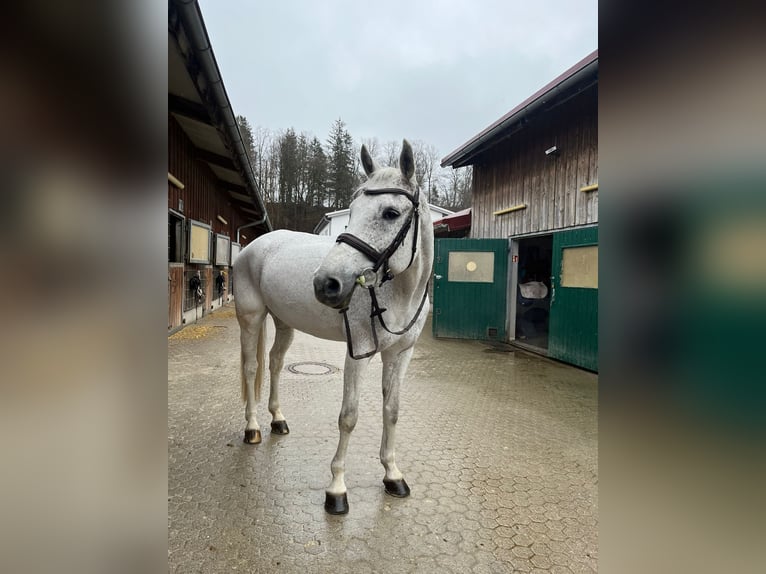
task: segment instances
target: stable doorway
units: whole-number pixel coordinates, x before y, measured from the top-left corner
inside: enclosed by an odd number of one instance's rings
[[[513,243],[513,263],[515,263],[511,293],[513,310],[512,317],[513,338],[515,342],[547,354],[549,343],[553,238],[550,234],[534,237],[515,239]]]

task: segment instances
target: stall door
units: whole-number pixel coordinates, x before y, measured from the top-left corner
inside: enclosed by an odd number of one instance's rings
[[[548,356],[594,371],[598,371],[598,227],[580,229],[560,232],[553,235],[552,288],[550,315]]]
[[[506,304],[508,257],[508,241],[503,239],[436,239],[433,294],[434,305],[432,326],[434,337],[489,340],[506,340]]]

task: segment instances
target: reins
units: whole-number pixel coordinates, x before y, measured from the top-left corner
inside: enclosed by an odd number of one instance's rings
[[[365,190],[364,195],[378,195],[388,193],[403,195],[411,201],[413,208],[397,234],[390,244],[381,252],[376,249],[361,239],[349,233],[342,233],[337,237],[336,242],[345,243],[367,256],[373,263],[372,271],[376,273],[382,266],[385,271],[380,285],[394,278],[388,264],[390,258],[403,243],[408,231],[414,222],[415,226],[412,244],[411,258],[405,270],[409,268],[413,263],[417,247],[419,223],[419,200],[418,195],[399,188],[383,188],[371,190]],[[383,313],[388,310],[380,307],[375,291],[374,283],[370,286],[362,285],[369,291],[371,304],[370,321],[374,347],[372,351],[356,356],[354,352],[350,326],[347,315],[348,307],[339,310],[343,316],[346,333],[348,353],[351,358],[357,360],[369,357],[378,352],[379,345],[375,323],[376,316],[384,329],[392,335],[402,335],[410,330],[419,317],[427,297],[429,281],[426,286],[418,308],[414,316],[402,330],[391,330],[386,324],[383,318]]]

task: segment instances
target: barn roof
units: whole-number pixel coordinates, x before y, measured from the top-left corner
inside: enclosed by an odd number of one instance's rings
[[[466,208],[466,209],[453,213],[433,222],[434,231],[434,235],[438,237],[456,237],[466,235],[471,226],[471,218],[472,208]]]
[[[473,164],[477,156],[528,125],[535,116],[548,111],[598,82],[598,50],[595,50],[526,99],[506,114],[442,159],[440,166],[458,168]]]
[[[222,189],[226,190],[232,202],[245,214],[251,216],[254,222],[263,220],[258,226],[269,232],[272,228],[261,193],[255,178],[211,45],[198,3],[194,1],[170,0],[168,26],[168,109],[197,149],[197,158],[207,163],[217,178]]]

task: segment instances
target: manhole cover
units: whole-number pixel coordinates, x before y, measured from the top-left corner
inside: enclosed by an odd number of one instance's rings
[[[298,363],[293,363],[287,366],[287,370],[295,374],[310,375],[326,375],[336,373],[340,370],[339,369],[329,364],[318,362],[296,362]]]

